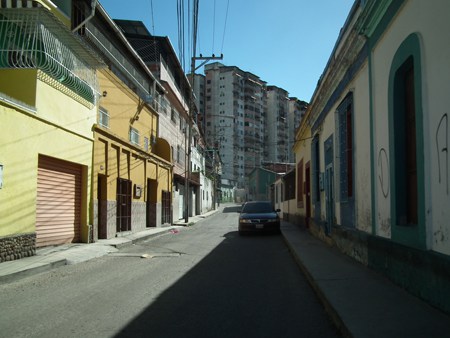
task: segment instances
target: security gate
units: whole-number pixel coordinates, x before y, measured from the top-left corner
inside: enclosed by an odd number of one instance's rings
[[[162,191],[162,224],[166,224],[167,223],[171,224],[171,193],[168,191]]]
[[[126,179],[118,178],[117,181],[117,217],[116,215],[117,224],[116,222],[117,232],[131,231],[131,210],[132,188],[132,182]]]
[[[46,156],[39,155],[38,164],[37,187],[36,214],[36,246],[39,247],[53,245],[57,245],[80,241],[81,215],[82,187],[82,166],[78,164],[69,162]]]

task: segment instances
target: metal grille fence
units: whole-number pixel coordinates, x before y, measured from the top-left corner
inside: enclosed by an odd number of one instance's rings
[[[48,79],[51,85],[64,86],[91,104],[95,104],[97,96],[97,81],[94,66],[87,64],[94,59],[69,30],[61,24],[56,24],[57,19],[44,8],[0,8],[0,68],[13,68],[20,69],[29,68],[41,70],[48,76],[42,76],[43,80]],[[100,63],[95,61],[95,67]]]

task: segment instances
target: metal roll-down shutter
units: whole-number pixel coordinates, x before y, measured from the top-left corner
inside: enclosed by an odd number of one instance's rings
[[[80,241],[81,213],[81,196],[82,168],[80,165],[40,155],[38,165],[37,194],[36,219],[36,246],[39,247],[51,245],[57,245]]]

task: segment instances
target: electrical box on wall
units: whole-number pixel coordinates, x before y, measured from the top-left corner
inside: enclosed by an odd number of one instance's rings
[[[142,196],[142,192],[143,188],[141,185],[136,185],[135,183],[134,188],[134,192],[135,198],[140,198]]]
[[[3,166],[4,165],[0,164],[0,189],[2,189],[3,185]]]

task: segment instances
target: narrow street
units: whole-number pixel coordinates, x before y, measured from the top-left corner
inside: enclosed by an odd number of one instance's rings
[[[0,337],[6,337],[250,337],[337,337],[336,331],[318,300],[291,256],[281,236],[239,236],[237,232],[237,206],[227,205],[222,211],[191,226],[123,249],[119,252],[87,262],[61,268],[53,271],[0,286]]]

